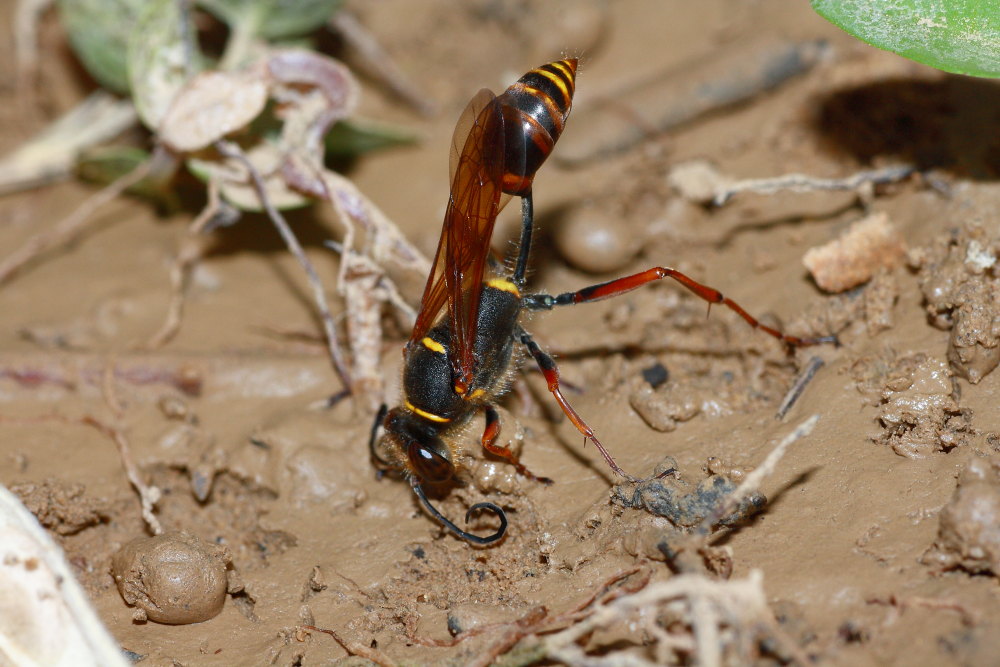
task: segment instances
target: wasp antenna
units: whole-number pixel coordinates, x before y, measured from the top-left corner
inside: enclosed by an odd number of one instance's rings
[[[416,478],[411,478],[411,485],[415,493],[427,511],[443,525],[457,536],[472,543],[483,545],[492,543],[502,538],[506,531],[508,523],[505,513],[502,508],[492,503],[487,502],[477,503],[470,507],[466,515],[466,523],[470,519],[473,513],[483,509],[488,510],[497,515],[501,521],[500,526],[495,533],[487,536],[477,536],[459,528],[452,522],[441,514],[430,502],[426,496],[422,487]]]

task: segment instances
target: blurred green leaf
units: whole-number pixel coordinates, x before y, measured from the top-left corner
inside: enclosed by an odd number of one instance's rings
[[[335,157],[352,157],[371,151],[416,143],[420,137],[415,131],[399,126],[355,117],[335,124],[327,134],[325,142],[328,153]]]
[[[126,60],[127,43],[133,31],[137,17],[148,0],[59,0],[58,5],[62,23],[68,34],[71,46],[86,69],[101,86],[119,94],[127,94],[130,89]]]
[[[138,17],[128,41],[127,64],[133,100],[142,121],[151,129],[157,129],[170,104],[191,73],[196,54],[188,51],[189,36],[194,28],[185,22],[189,17],[181,12],[181,3],[176,0],[146,0],[142,13]]]
[[[80,179],[104,185],[109,184],[130,173],[140,165],[151,159],[150,153],[144,149],[122,145],[108,145],[89,149],[79,156],[76,166],[76,173]],[[153,174],[126,189],[127,193],[153,201],[166,210],[173,210],[179,207],[178,195],[173,188],[174,170],[161,174]]]
[[[79,158],[77,164],[77,174],[85,180],[105,184],[112,182],[132,171],[140,164],[149,159],[150,155],[148,151],[140,148],[129,146],[102,146],[85,151]]]
[[[268,40],[288,39],[308,33],[322,26],[338,8],[342,4],[342,0],[198,0],[199,4],[233,29],[249,30],[253,34]]]
[[[872,45],[948,72],[984,77],[1000,77],[1000,2],[996,0],[811,0],[812,6],[820,15],[852,35]]]

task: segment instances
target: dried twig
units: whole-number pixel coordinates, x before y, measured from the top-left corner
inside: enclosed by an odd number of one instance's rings
[[[643,563],[616,573],[604,582],[587,598],[569,610],[557,615],[549,615],[544,606],[533,607],[520,617],[512,622],[489,624],[467,630],[448,640],[427,639],[409,635],[409,639],[421,645],[435,647],[452,647],[474,637],[489,634],[496,637],[468,667],[487,667],[525,638],[559,629],[589,614],[595,605],[608,603],[622,596],[634,593],[646,586],[652,574]],[[639,572],[645,573],[634,582],[629,584],[623,583]]]
[[[791,445],[795,442],[811,433],[819,419],[819,414],[814,414],[799,425],[779,442],[759,466],[749,473],[734,491],[726,497],[722,503],[708,516],[699,525],[695,532],[701,535],[709,535],[713,526],[735,509],[742,500],[758,489],[765,478],[772,474],[777,464]]]
[[[772,636],[785,644],[785,639],[768,608],[760,571],[754,569],[745,580],[715,581],[701,575],[690,574],[678,575],[666,581],[653,583],[640,591],[608,602],[599,603],[586,618],[542,640],[547,658],[579,666],[618,667],[625,665],[645,667],[661,664],[668,656],[660,654],[655,662],[636,655],[618,651],[603,654],[599,656],[589,655],[579,643],[594,632],[628,620],[642,618],[655,619],[665,612],[679,613],[690,621],[696,665],[724,665],[727,648],[747,658],[755,642],[762,636]],[[799,660],[806,660],[793,645],[792,654]]]
[[[720,206],[728,202],[733,196],[742,192],[754,192],[762,194],[774,194],[781,191],[808,192],[821,190],[838,191],[853,191],[866,184],[876,185],[901,181],[914,173],[916,169],[911,166],[895,166],[881,169],[861,171],[845,178],[835,179],[818,178],[802,174],[789,174],[771,178],[749,179],[734,182],[718,189],[713,200],[713,205]]]
[[[18,0],[12,28],[14,45],[17,76],[17,87],[19,96],[29,96],[33,99],[35,78],[38,68],[39,59],[38,54],[38,28],[43,13],[53,4],[54,0]]]
[[[806,387],[811,381],[819,369],[824,365],[824,361],[818,356],[812,356],[807,363],[805,369],[800,373],[783,399],[776,413],[776,419],[782,420],[801,395]]]
[[[154,513],[154,507],[161,497],[161,493],[158,487],[146,485],[131,455],[131,450],[127,439],[124,434],[119,428],[107,424],[88,414],[80,419],[81,423],[92,426],[112,439],[116,444],[123,467],[130,482],[137,492],[140,498],[142,516],[155,536],[163,533],[163,529]]]
[[[344,641],[334,630],[321,628],[313,625],[300,625],[301,629],[318,632],[330,635],[339,644],[352,656],[359,656],[369,660],[381,667],[396,667],[397,663],[380,651],[357,642]]]
[[[130,482],[140,497],[142,516],[155,536],[163,533],[163,528],[154,514],[155,506],[162,496],[158,487],[146,485],[131,455],[131,449],[122,429],[117,425],[108,425],[91,416],[86,416],[81,420],[86,424],[94,427],[112,438],[118,448],[120,459]],[[113,359],[106,363],[102,381],[102,394],[116,422],[120,422],[125,410],[125,406],[117,395],[115,384],[115,364]]]
[[[156,535],[162,534],[163,529],[153,512],[155,505],[161,498],[161,492],[157,487],[146,485],[131,455],[131,450],[127,439],[121,430],[90,415],[75,418],[58,415],[46,415],[35,417],[7,417],[0,414],[0,423],[17,424],[27,424],[48,422],[52,421],[67,424],[82,424],[96,429],[113,440],[118,448],[120,459],[130,482],[140,496],[142,516],[149,526],[151,531]]]
[[[347,328],[353,356],[352,374],[357,394],[373,412],[384,401],[381,368],[382,334],[381,323],[382,303],[392,303],[404,327],[411,327],[416,313],[403,299],[384,267],[391,265],[424,276],[429,270],[429,262],[402,234],[394,223],[376,206],[362,194],[352,182],[302,154],[293,157],[286,167],[286,174],[300,187],[329,202],[344,230],[343,242],[326,244],[341,255],[337,286],[338,292],[344,297]],[[355,250],[356,225],[365,230],[364,253]]]

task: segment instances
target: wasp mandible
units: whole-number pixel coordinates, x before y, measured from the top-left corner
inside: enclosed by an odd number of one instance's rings
[[[671,268],[657,267],[629,276],[560,295],[524,294],[526,269],[533,227],[532,180],[560,137],[571,109],[578,61],[570,57],[532,69],[498,97],[484,88],[471,100],[456,126],[451,149],[451,188],[441,236],[413,331],[403,350],[402,404],[388,411],[383,405],[371,430],[370,451],[380,465],[404,473],[425,509],[458,537],[480,545],[495,542],[506,533],[507,519],[503,509],[491,502],[475,503],[467,512],[466,521],[480,509],[497,514],[501,525],[492,535],[480,536],[464,531],[440,513],[429,501],[422,485],[445,483],[454,477],[459,449],[457,434],[480,410],[486,418],[480,445],[487,451],[508,460],[520,474],[539,482],[552,482],[529,471],[509,448],[496,443],[502,428],[496,402],[508,388],[515,346],[523,345],[539,367],[555,400],[576,428],[595,445],[613,472],[632,480],[561,393],[557,364],[519,323],[521,313],[614,297],[656,280],[671,277],[711,304],[723,304],[738,313],[747,323],[793,346],[835,341],[833,337],[801,338],[787,335],[760,322],[723,294]],[[514,194],[522,199],[522,222],[518,249],[512,273],[505,275],[501,263],[492,258],[490,243],[497,215]],[[384,430],[380,456],[377,446],[379,427]]]

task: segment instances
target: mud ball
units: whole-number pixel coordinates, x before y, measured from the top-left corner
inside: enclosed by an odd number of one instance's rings
[[[608,273],[621,270],[634,258],[640,248],[640,242],[629,225],[617,216],[601,207],[582,205],[571,211],[555,231],[555,242],[560,255],[575,268],[592,273]]]
[[[184,624],[201,622],[213,618],[222,610],[227,590],[227,567],[231,559],[226,549],[203,541],[186,532],[170,532],[158,536],[133,540],[117,551],[112,560],[112,574],[123,598],[127,604],[136,608],[135,619],[141,621],[146,619],[165,624]]]

